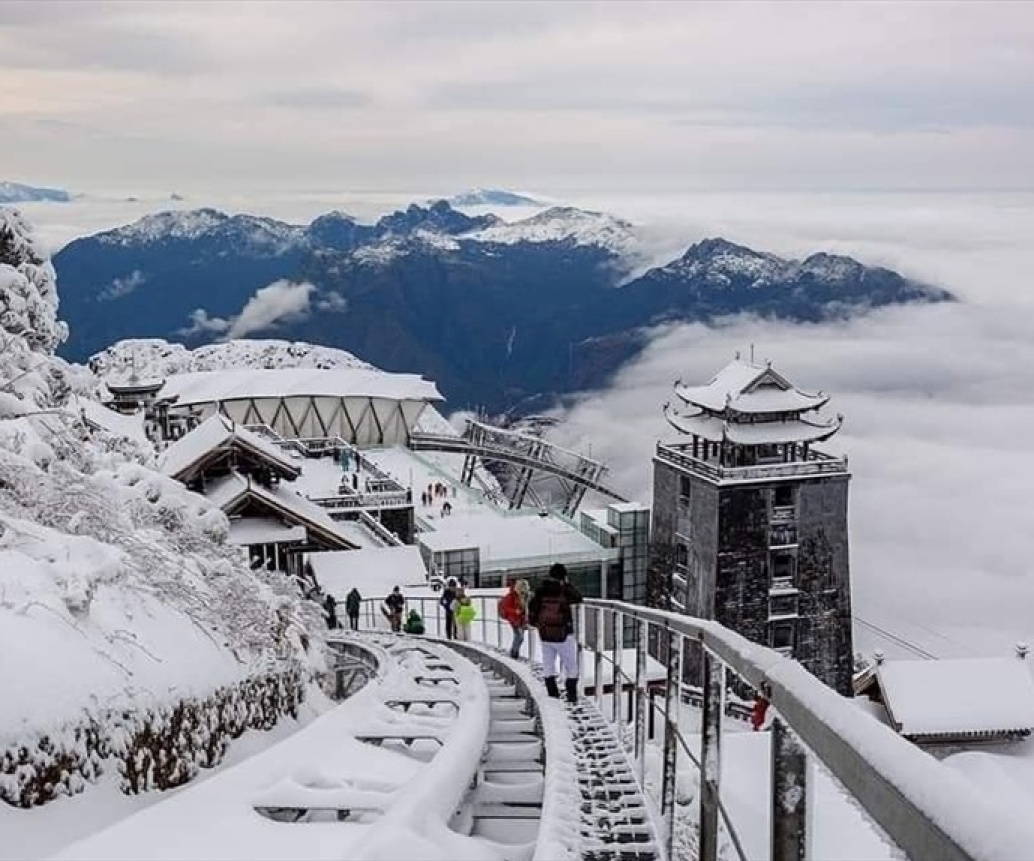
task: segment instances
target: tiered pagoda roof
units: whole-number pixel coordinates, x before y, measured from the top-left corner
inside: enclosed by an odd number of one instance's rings
[[[745,446],[818,442],[829,438],[840,429],[842,417],[824,418],[817,413],[830,399],[821,392],[814,394],[801,391],[771,367],[770,362],[760,366],[743,360],[738,356],[705,385],[692,387],[676,382],[675,393],[685,406],[678,409],[666,404],[664,410],[666,419],[677,431],[711,442],[725,442]]]

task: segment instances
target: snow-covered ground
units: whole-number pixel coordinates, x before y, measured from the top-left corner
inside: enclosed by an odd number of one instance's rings
[[[89,791],[70,797],[58,799],[44,806],[25,811],[0,803],[0,861],[33,861],[51,857],[69,845],[85,838],[137,812],[164,801],[267,749],[292,735],[332,706],[314,690],[300,712],[298,719],[286,718],[269,731],[248,730],[232,744],[221,763],[214,768],[201,770],[191,783],[175,789],[128,795],[119,789],[117,775],[105,774]]]

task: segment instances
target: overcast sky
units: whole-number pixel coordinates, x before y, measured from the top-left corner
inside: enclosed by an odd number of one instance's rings
[[[224,191],[322,189],[411,190],[442,193],[474,185],[500,185],[541,191],[763,188],[1034,188],[1034,3],[693,4],[497,3],[109,3],[0,1],[0,177],[94,191]]]

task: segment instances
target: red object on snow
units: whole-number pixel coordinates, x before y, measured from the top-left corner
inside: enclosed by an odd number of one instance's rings
[[[764,724],[769,705],[769,701],[759,694],[755,700],[751,714],[750,721],[753,731],[759,731]]]

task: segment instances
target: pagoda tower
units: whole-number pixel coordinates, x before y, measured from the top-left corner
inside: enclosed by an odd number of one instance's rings
[[[651,603],[701,618],[713,619],[751,639],[795,658],[824,682],[845,695],[850,695],[853,661],[847,515],[849,476],[847,459],[826,454],[814,447],[838,432],[843,418],[823,416],[827,395],[802,392],[770,366],[744,361],[738,356],[704,386],[674,385],[679,407],[665,404],[665,418],[680,435],[676,441],[658,443],[654,459],[654,501],[651,543]]]

